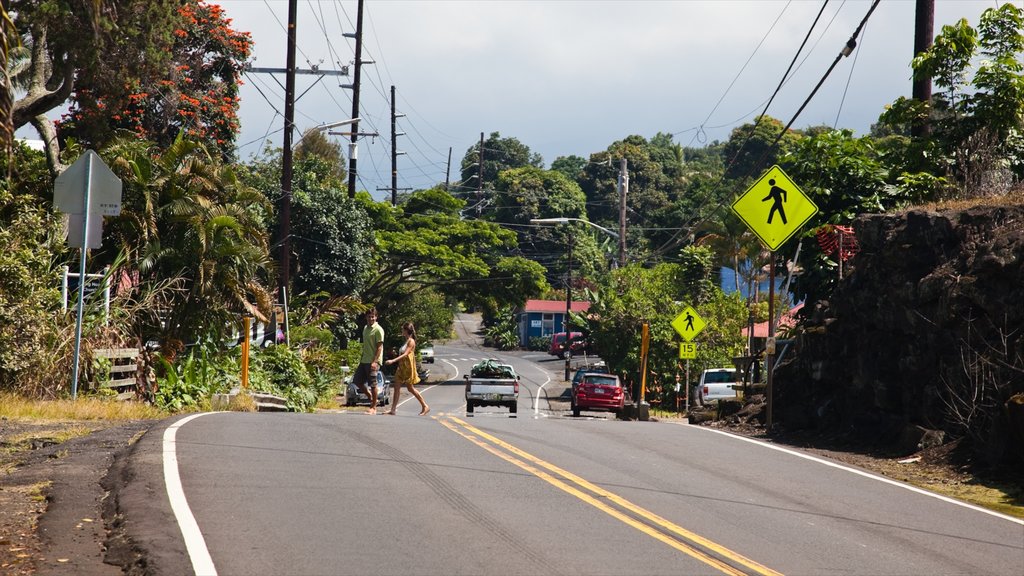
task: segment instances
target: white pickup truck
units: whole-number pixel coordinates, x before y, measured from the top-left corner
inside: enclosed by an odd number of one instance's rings
[[[503,406],[508,407],[511,414],[516,414],[519,388],[519,377],[510,364],[502,364],[496,359],[488,359],[473,366],[470,373],[464,377],[465,385],[466,413],[473,413],[476,406]]]

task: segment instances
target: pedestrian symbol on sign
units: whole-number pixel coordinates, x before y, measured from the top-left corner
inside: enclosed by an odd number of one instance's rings
[[[778,212],[783,224],[787,224],[787,221],[783,205],[785,203],[787,196],[786,190],[776,185],[775,179],[769,179],[768,183],[771,187],[769,194],[762,201],[772,200],[773,202],[768,215],[767,224],[771,224],[775,213]]]

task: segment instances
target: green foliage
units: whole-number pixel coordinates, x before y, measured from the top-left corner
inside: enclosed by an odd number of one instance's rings
[[[548,351],[550,348],[551,340],[551,336],[535,336],[529,338],[528,346],[528,350],[535,351]]]
[[[801,137],[792,131],[784,135],[774,148],[772,144],[782,132],[784,125],[781,121],[768,116],[758,117],[755,123],[747,123],[733,130],[722,152],[727,160],[726,174],[729,178],[740,181],[743,188],[758,177],[768,168],[777,162],[778,158],[788,152],[791,146]]]
[[[416,329],[418,346],[434,340],[445,340],[451,338],[451,329],[454,319],[455,302],[450,300],[445,294],[433,287],[427,287],[417,290],[409,286],[400,286],[394,295],[394,299],[379,303],[380,307],[387,310],[387,314],[378,320],[385,329],[385,350],[396,349],[405,343],[401,333],[401,325],[405,322],[412,322]]]
[[[561,173],[571,180],[576,181],[581,175],[587,164],[587,159],[574,155],[569,156],[561,156],[555,159],[551,164],[550,169]]]
[[[514,137],[501,137],[499,132],[492,132],[483,143],[483,158],[482,185],[485,190],[491,188],[501,172],[508,169],[531,166],[537,168],[543,168],[543,159],[539,154],[531,152],[530,148]],[[461,162],[461,192],[458,197],[465,199],[474,197],[479,184],[480,174],[479,161],[481,157],[480,143],[476,143],[467,150]]]
[[[0,327],[0,390],[40,390],[40,377],[47,374],[61,326],[56,320],[60,313],[60,294],[61,276],[57,258],[64,253],[59,236],[60,220],[47,210],[37,196],[14,192],[25,189],[24,183],[39,173],[45,174],[45,169],[37,164],[38,173],[27,169],[22,165],[13,170],[13,178],[0,180]],[[29,157],[24,149],[15,152],[15,160]]]
[[[518,325],[513,307],[502,307],[489,322],[484,321],[487,324],[484,329],[485,341],[485,345],[494,347],[503,350],[510,350],[519,348],[520,345],[518,331]]]
[[[641,329],[644,320],[650,324],[650,338],[648,370],[663,382],[670,382],[680,370],[678,362],[678,345],[681,340],[670,324],[690,301],[695,301],[695,295],[685,292],[683,281],[685,272],[680,265],[662,264],[649,269],[632,266],[612,272],[610,284],[602,287],[592,299],[588,329],[594,342],[611,370],[633,385],[639,382]],[[743,350],[741,331],[747,317],[747,309],[738,293],[727,295],[715,287],[697,310],[707,325],[699,337],[699,351],[696,366],[714,367],[731,365],[730,358]]]
[[[123,24],[111,29],[108,41],[113,45],[77,74],[71,108],[61,126],[61,136],[74,138],[95,148],[106,146],[117,132],[131,132],[133,136],[157,142],[161,146],[170,146],[180,134],[201,142],[224,158],[233,158],[235,137],[239,129],[237,114],[241,75],[253,44],[248,34],[231,29],[220,5],[190,0],[173,9],[162,3],[154,4],[163,10],[149,8],[147,21],[135,21],[138,15],[129,10],[112,11]]]
[[[682,291],[692,297],[691,305],[697,305],[703,303],[712,295],[716,285],[712,278],[714,256],[709,248],[701,246],[687,246],[680,253],[680,264],[682,271],[680,279]]]
[[[290,410],[302,412],[311,412],[319,400],[331,393],[336,382],[326,378],[316,379],[311,375],[300,355],[295,351],[285,346],[271,346],[260,350],[252,356],[250,363],[250,388],[255,391],[268,393],[284,397]]]
[[[927,167],[938,176],[949,176],[957,185],[961,194],[968,197],[1002,192],[1008,184],[993,176],[1009,169],[1017,179],[1024,177],[1024,141],[1021,137],[1024,118],[1024,64],[1020,61],[1024,47],[1024,10],[1009,3],[987,10],[982,15],[978,29],[972,28],[965,19],[943,27],[930,48],[912,61],[915,77],[931,77],[938,88],[929,107],[926,103],[903,99],[897,100],[881,118],[883,122],[898,129],[927,117],[931,133],[910,142],[907,148],[916,154],[922,167]]]
[[[173,364],[161,355],[154,356],[158,361],[157,387],[155,402],[160,408],[174,412],[198,409],[208,405],[211,395],[215,393],[227,391],[231,388],[231,380],[226,376],[230,374],[238,375],[238,360],[230,354],[216,354],[216,344],[208,341],[190,350],[186,355],[178,357]]]
[[[155,331],[163,341],[193,341],[207,335],[220,339],[241,314],[248,314],[264,320],[269,315],[271,298],[265,285],[271,263],[263,216],[270,207],[263,195],[239,181],[231,167],[211,156],[201,144],[180,138],[166,149],[152,156],[147,142],[136,140],[121,140],[102,154],[124,183],[121,216],[111,220],[108,230],[110,243],[129,255],[128,270],[138,271],[140,287],[155,286],[168,281],[179,281],[181,289],[171,295],[165,307],[168,311],[162,331],[154,322],[138,330],[148,339]],[[112,253],[98,253],[96,265],[101,265],[112,258]]]

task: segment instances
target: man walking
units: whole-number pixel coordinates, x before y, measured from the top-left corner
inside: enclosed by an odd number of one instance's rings
[[[376,308],[372,308],[365,313],[366,324],[363,329],[361,355],[360,362],[352,378],[351,383],[357,386],[359,390],[370,398],[370,407],[367,414],[376,414],[376,409],[378,397],[377,382],[377,374],[383,360],[383,350],[384,332],[382,327],[377,322],[378,314]]]

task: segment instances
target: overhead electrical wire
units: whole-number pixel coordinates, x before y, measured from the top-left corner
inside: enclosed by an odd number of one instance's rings
[[[850,55],[857,46],[857,38],[881,0],[872,0],[871,5],[846,44],[833,61],[797,111],[786,125],[782,129],[757,161],[752,164],[752,168],[761,164],[769,154],[773,152],[784,135],[793,125],[824,83],[839,64],[841,59]],[[667,242],[652,252],[653,255],[663,255],[669,250],[678,245],[679,232]],[[727,199],[722,199],[715,208],[714,212],[723,207]],[[692,217],[684,226],[688,231],[692,231]]]

